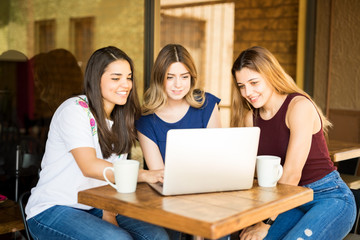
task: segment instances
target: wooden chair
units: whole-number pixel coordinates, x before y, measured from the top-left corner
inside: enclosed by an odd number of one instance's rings
[[[358,143],[352,143],[336,140],[329,140],[328,143],[328,147],[330,155],[331,158],[334,163],[337,163],[351,159],[358,158],[360,157],[360,144]],[[357,164],[354,175],[346,174],[341,174],[342,178],[349,187],[349,188],[354,189],[360,189],[360,176],[356,176],[357,172],[358,164]]]

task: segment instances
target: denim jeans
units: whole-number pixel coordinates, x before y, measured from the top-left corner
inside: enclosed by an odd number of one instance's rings
[[[114,239],[129,240],[133,239],[140,240],[168,240],[169,238],[166,232],[163,228],[147,223],[120,215],[116,217],[119,226],[116,226],[103,220],[102,219],[102,210],[95,208],[87,211],[66,206],[54,206],[35,216],[27,221],[30,232],[34,239],[70,239],[77,240]]]
[[[354,223],[356,215],[356,207],[354,197],[351,191],[340,177],[338,171],[333,171],[320,180],[304,186],[313,189],[314,193],[314,200],[301,206],[281,214],[277,218],[269,230],[268,234],[265,239],[268,240],[282,239],[287,240],[304,240],[308,239],[323,240],[342,240],[348,233],[351,229]]]

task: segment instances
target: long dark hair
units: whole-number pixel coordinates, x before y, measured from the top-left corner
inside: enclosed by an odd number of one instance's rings
[[[113,46],[109,46],[95,51],[90,58],[86,67],[84,83],[84,92],[88,99],[89,103],[89,107],[97,122],[97,128],[100,146],[104,158],[108,158],[113,153],[120,154],[130,152],[132,145],[135,144],[136,138],[136,132],[134,124],[135,120],[140,116],[140,107],[134,77],[134,64],[130,57],[123,51]],[[113,121],[112,129],[109,129],[106,120],[106,116],[104,108],[104,104],[100,86],[101,78],[109,64],[118,60],[126,60],[129,64],[131,69],[133,86],[131,90],[125,105],[115,105],[115,106],[110,116]]]

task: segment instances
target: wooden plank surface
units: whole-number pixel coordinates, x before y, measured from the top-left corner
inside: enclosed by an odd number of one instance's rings
[[[330,156],[333,162],[338,162],[360,157],[360,144],[356,143],[351,143],[342,141],[334,140],[330,140],[328,143],[328,147]],[[360,176],[357,176],[358,169],[355,169],[355,174],[353,175],[345,174],[341,174],[341,177],[349,187],[349,188],[354,189],[359,189],[360,187]]]
[[[345,174],[340,174],[341,177],[351,190],[352,189],[360,189],[360,176]]]
[[[331,159],[335,162],[337,162],[354,158],[356,158],[360,157],[360,144],[358,143],[351,143],[342,141],[334,140],[330,140],[328,143],[328,147]]]
[[[18,204],[13,201],[9,199],[7,199],[7,200],[1,203],[0,204],[0,234],[3,234],[17,231],[25,229],[24,228],[24,227],[20,211]]]
[[[263,188],[258,186],[255,181],[254,187],[249,190],[186,195],[164,197],[160,195],[145,183],[139,183],[135,193],[121,194],[108,185],[79,192],[78,197],[78,202],[81,203],[110,211],[172,229],[187,233],[212,239],[221,237],[253,224],[269,217],[286,211],[310,201],[313,199],[313,190],[306,188],[280,184],[276,187],[272,188]]]

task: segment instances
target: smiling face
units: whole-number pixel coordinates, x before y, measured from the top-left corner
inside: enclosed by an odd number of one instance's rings
[[[103,99],[105,111],[108,119],[115,105],[122,105],[126,104],[129,95],[133,85],[132,78],[132,72],[129,63],[125,60],[116,60],[108,65],[101,77],[101,91]]]
[[[189,92],[191,84],[191,76],[189,72],[186,68],[184,64],[180,62],[176,62],[172,64],[171,64],[168,69],[165,76],[164,87],[165,87],[165,91],[168,97],[168,100],[179,101],[183,100],[187,93]]]
[[[261,108],[268,103],[273,93],[273,88],[269,84],[259,73],[248,68],[245,67],[238,71],[235,72],[236,80],[238,86],[242,97],[246,99],[254,108]]]

